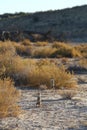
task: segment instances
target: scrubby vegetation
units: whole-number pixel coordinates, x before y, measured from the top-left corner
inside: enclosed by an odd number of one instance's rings
[[[86,59],[82,59],[79,61],[79,65],[86,70],[87,70],[87,59],[85,58]]]
[[[11,43],[15,49],[16,53],[21,56],[24,56],[34,58],[60,58],[62,57],[73,58],[80,57],[78,58],[84,57],[86,58],[87,53],[86,48],[87,50],[87,46],[86,44],[80,45],[73,45],[68,43],[58,42],[51,43],[47,42],[39,42],[33,43],[26,39],[27,40],[25,40],[22,42],[17,43],[15,42],[10,42],[9,40],[10,45]]]
[[[72,57],[70,58],[75,57],[81,57],[81,54],[79,50],[75,49],[76,48],[71,45],[59,42],[57,42],[53,44],[53,48],[57,48],[57,49],[53,55],[55,57]]]
[[[17,102],[19,98],[19,91],[14,87],[14,83],[13,82],[10,78],[11,78],[10,76],[13,70],[13,66],[12,66],[14,63],[14,59],[16,55],[15,48],[11,45],[13,44],[7,43],[0,43],[0,118],[8,116],[18,116],[20,112],[20,108],[18,107]]]
[[[47,46],[48,44],[49,43],[44,41],[42,42],[39,41],[34,44],[37,46]]]
[[[85,44],[81,44],[77,46],[75,46],[76,49],[80,51],[83,57],[87,58],[87,44],[83,43]]]
[[[5,78],[4,80],[0,79],[0,118],[6,117],[9,116],[18,116],[20,112],[20,108],[17,104],[18,98],[19,100],[19,94],[20,96],[19,91],[18,92],[14,86],[14,85],[13,81],[9,78]]]
[[[73,74],[71,74],[65,70],[64,66],[58,67],[55,63],[48,60],[49,59],[41,60],[36,60],[25,58],[18,56],[17,44],[18,43],[13,44],[10,42],[4,42],[4,44],[1,43],[0,51],[1,55],[0,62],[1,60],[0,65],[3,70],[3,73],[1,74],[1,78],[9,77],[13,79],[15,81],[15,85],[24,85],[36,87],[40,85],[41,84],[45,84],[49,89],[50,87],[50,79],[53,78],[54,78],[55,82],[55,86],[56,88],[67,87],[74,87],[76,86],[76,82],[71,81],[72,78],[73,80]],[[50,56],[51,51],[55,51],[55,49],[50,48],[51,50],[47,49],[49,48],[44,48],[44,50],[41,49],[38,57],[48,57],[48,55]],[[18,45],[18,46],[23,47],[21,46],[26,47],[26,46],[19,44]],[[23,55],[25,53],[22,53],[22,57]],[[38,56],[34,54],[35,56],[36,57]],[[34,53],[37,51],[35,49],[35,51]],[[14,45],[16,44],[16,46]],[[63,82],[62,80],[63,78]],[[70,83],[69,81],[70,80]]]
[[[25,46],[31,46],[31,43],[29,39],[24,39],[21,44]]]
[[[55,52],[57,49],[56,48],[48,47],[45,48],[45,47],[41,48],[36,48],[34,51],[32,56],[36,58],[52,58],[52,56]],[[55,57],[56,57],[56,56],[55,55]]]
[[[18,99],[19,95],[19,93],[14,86],[18,86],[38,88],[42,85],[49,89],[51,89],[51,80],[53,77],[55,84],[55,88],[57,89],[61,88],[66,88],[70,89],[73,88],[73,89],[77,88],[77,83],[75,79],[74,78],[74,74],[68,71],[64,65],[68,62],[68,58],[74,57],[75,58],[80,57],[83,59],[83,57],[85,58],[83,61],[82,59],[79,63],[80,66],[84,66],[85,69],[87,67],[84,65],[87,65],[85,55],[86,55],[86,50],[84,56],[83,49],[84,49],[83,45],[75,46],[69,44],[57,42],[53,43],[46,43],[45,47],[43,44],[38,46],[36,44],[38,43],[32,43],[29,41],[25,40],[25,41],[19,43],[8,41],[4,42],[0,42],[0,100],[1,104],[0,111],[0,117],[11,116],[9,115],[14,116],[18,115],[19,111],[19,108],[17,104],[16,103]],[[58,57],[62,57],[60,64],[58,61]],[[72,96],[71,92],[70,94],[69,92],[68,96]],[[57,58],[57,62],[54,58],[52,57]],[[84,45],[85,47],[87,46],[85,45]],[[14,100],[14,105],[13,103]],[[14,80],[14,84],[13,82]],[[9,90],[9,94],[8,92]]]

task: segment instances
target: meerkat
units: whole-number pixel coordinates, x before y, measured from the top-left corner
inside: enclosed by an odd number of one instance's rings
[[[37,103],[36,101],[36,106],[40,107],[41,105],[41,94],[42,93],[38,92]]]

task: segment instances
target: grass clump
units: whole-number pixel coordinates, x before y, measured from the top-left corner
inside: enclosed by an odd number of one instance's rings
[[[85,57],[83,60],[82,58],[79,62],[80,67],[86,69],[87,69],[87,59]]]
[[[55,82],[55,88],[62,88],[60,87],[64,86],[64,88],[74,88],[75,86],[75,89],[77,84],[76,81],[73,81],[74,75],[69,73],[68,71],[67,73],[64,67],[65,66],[58,67],[53,63],[51,63],[47,60],[42,60],[37,63],[36,64],[36,65],[31,66],[30,70],[31,70],[29,74],[28,73],[29,77],[29,80],[31,85],[34,86],[39,86],[41,84],[45,84],[49,89],[50,87],[50,79],[53,78],[54,78]]]
[[[81,57],[81,52],[80,54],[79,50],[75,49],[73,46],[68,44],[62,43],[58,42],[60,43],[55,43],[53,44],[53,48],[57,48],[57,51],[54,52],[53,57],[70,57],[68,58],[77,57]]]
[[[87,44],[85,43],[83,44],[81,44],[77,46],[75,46],[76,49],[80,51],[81,55],[85,58],[87,58]]]
[[[20,95],[18,90],[14,87],[14,84],[10,78],[6,78],[3,80],[0,79],[0,118],[6,117],[9,116],[18,116],[20,112],[20,109],[17,103],[19,99],[19,95]]]
[[[31,41],[28,39],[24,39],[21,43],[21,45],[27,46],[31,46]]]
[[[14,44],[15,49],[17,54],[21,56],[28,56],[28,57],[32,55],[32,46],[26,45],[24,45],[19,43],[17,44],[18,43]]]
[[[49,43],[45,41],[41,42],[39,41],[34,44],[37,46],[47,46],[48,44]]]
[[[3,78],[7,77],[11,74],[10,73],[12,70],[13,69],[12,66],[14,63],[14,59],[16,56],[16,52],[14,47],[10,42],[6,42],[2,44],[0,44],[0,68],[1,72],[0,77]]]
[[[47,47],[45,48],[39,48],[34,51],[33,56],[33,57],[38,58],[46,58],[49,57],[47,58],[51,57],[51,55],[57,50],[55,48]]]

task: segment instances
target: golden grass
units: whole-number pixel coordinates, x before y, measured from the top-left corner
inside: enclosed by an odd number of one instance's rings
[[[31,41],[28,39],[24,39],[21,43],[21,45],[27,46],[31,46]]]
[[[33,57],[40,58],[42,58],[51,57],[51,56],[56,50],[56,48],[46,47],[45,48],[43,47],[41,48],[37,48],[33,53]]]
[[[18,105],[17,104],[17,103],[19,99],[19,94],[20,96],[19,91],[18,92],[14,86],[14,84],[10,78],[6,78],[3,80],[0,79],[0,118],[6,117],[9,116],[18,116],[20,112],[20,109]]]
[[[79,65],[83,68],[87,69],[87,59],[85,57],[83,60],[82,58],[79,62]]]
[[[47,46],[48,44],[49,43],[45,41],[41,42],[39,41],[34,44],[37,46]]]
[[[67,48],[71,47],[71,45],[63,42],[54,42],[52,45],[53,48]]]
[[[64,67],[65,66],[58,67],[53,63],[51,63],[47,60],[43,61],[45,60],[40,60],[42,61],[37,62],[35,65],[31,66],[30,70],[31,70],[28,75],[29,75],[29,80],[31,85],[34,86],[39,86],[40,84],[44,84],[49,88],[51,88],[50,82],[51,78],[54,78],[55,84],[55,88],[62,88],[60,87],[69,88],[76,88],[77,84],[76,81],[72,80],[74,79],[74,75],[69,73],[68,71],[67,73]]]
[[[73,46],[72,45],[60,42],[55,42],[52,46],[53,48],[57,48],[57,50],[58,51],[54,52],[53,57],[71,57],[69,58],[76,57],[82,57],[82,56],[79,50],[78,50]]]
[[[75,46],[76,49],[80,51],[81,55],[85,58],[87,58],[87,43],[86,43],[79,45]]]
[[[31,56],[32,55],[32,51],[33,47],[29,45],[25,45],[18,43],[14,43],[16,44],[13,44],[18,55],[25,56]]]
[[[59,67],[54,64],[56,63],[48,61],[47,59],[43,60],[36,60],[38,61],[32,60],[30,58],[30,60],[22,58],[23,57],[17,56],[17,55],[15,51],[15,47],[13,45],[9,45],[12,43],[4,43],[5,48],[6,48],[3,54],[3,51],[2,51],[0,56],[0,67],[2,71],[0,72],[2,72],[0,76],[3,78],[6,77],[10,77],[14,80],[16,85],[24,85],[36,87],[40,85],[41,84],[46,84],[47,87],[50,88],[50,79],[53,78],[54,78],[55,82],[55,87],[58,88],[65,87],[69,88],[76,87],[76,81],[73,81],[74,75],[67,72],[66,71],[64,67],[64,66]],[[55,50],[55,47],[54,49],[50,47],[51,48],[46,48],[42,51],[43,50],[39,50],[41,51],[40,56],[46,56],[48,55],[49,57],[51,52],[52,54]],[[1,51],[3,46],[4,49],[3,44],[0,49],[1,49]],[[13,48],[11,49],[9,51],[9,48]],[[41,54],[41,53],[45,53],[42,55]],[[19,44],[18,46],[20,46]],[[6,47],[7,45],[7,49]]]

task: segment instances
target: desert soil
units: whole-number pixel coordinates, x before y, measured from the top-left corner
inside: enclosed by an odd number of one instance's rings
[[[38,90],[25,89],[21,89],[21,98],[19,104],[24,111],[16,118],[17,117],[10,117],[2,119],[0,119],[0,130],[87,130],[87,74],[83,75],[78,75],[75,77],[79,80],[77,93],[71,100],[67,99],[67,100],[62,98],[58,92],[60,90],[53,91],[55,90],[42,90],[41,92],[42,106],[37,108],[36,103]]]

